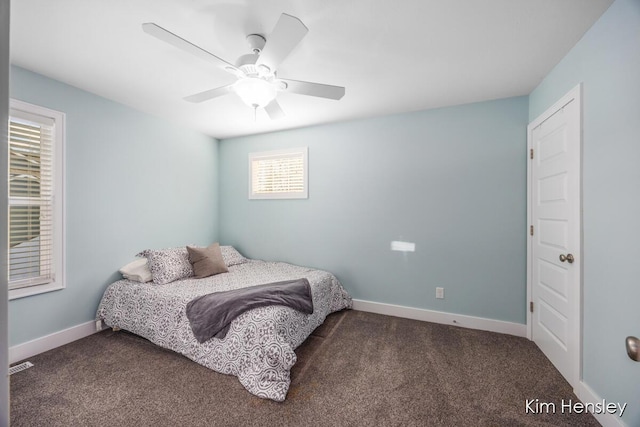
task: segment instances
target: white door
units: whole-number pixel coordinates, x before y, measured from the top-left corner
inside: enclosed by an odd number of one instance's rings
[[[581,114],[580,85],[528,126],[529,154],[529,237],[528,272],[530,303],[529,312],[530,337],[563,375],[572,386],[577,386],[581,373],[581,267],[582,263],[581,240]]]

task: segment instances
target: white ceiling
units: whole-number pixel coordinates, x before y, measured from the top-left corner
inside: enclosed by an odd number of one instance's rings
[[[11,63],[135,108],[185,125],[218,138],[223,138],[338,121],[440,107],[529,94],[607,8],[613,0],[238,0],[13,0],[11,6]],[[142,32],[141,23],[154,22],[232,63],[249,49],[244,37],[251,33],[270,34],[282,11],[300,18],[310,31],[278,69],[279,77],[345,86],[346,94],[340,102],[280,92],[277,99],[288,116],[272,122],[260,109],[255,122],[252,109],[243,104],[235,93],[200,104],[187,103],[182,97],[234,82],[233,76],[200,59],[183,52]]]

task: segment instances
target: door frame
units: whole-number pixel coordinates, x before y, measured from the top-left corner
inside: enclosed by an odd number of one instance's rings
[[[540,125],[558,111],[571,102],[577,102],[579,119],[579,140],[578,145],[579,167],[578,188],[573,190],[579,193],[579,217],[572,219],[579,222],[579,247],[572,250],[580,260],[578,273],[578,287],[573,305],[573,310],[575,317],[574,328],[569,332],[570,340],[576,347],[572,364],[573,368],[571,374],[572,378],[567,380],[573,388],[577,389],[582,379],[582,357],[583,349],[582,345],[583,317],[583,274],[584,268],[583,245],[583,220],[582,216],[583,208],[583,196],[582,192],[583,182],[582,166],[583,127],[582,82],[571,90],[527,126],[527,242],[527,297],[526,308],[527,336],[528,340],[533,340],[533,322],[530,304],[532,300],[533,250],[533,239],[528,228],[533,224],[532,182],[533,164],[530,158],[530,151],[533,147],[532,134],[533,130]]]

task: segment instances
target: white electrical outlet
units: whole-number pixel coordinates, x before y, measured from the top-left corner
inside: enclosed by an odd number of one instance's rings
[[[436,287],[436,298],[439,299],[444,299],[444,288],[442,287]]]

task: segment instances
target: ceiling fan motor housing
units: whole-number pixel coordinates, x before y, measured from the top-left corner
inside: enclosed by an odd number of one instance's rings
[[[253,53],[251,54],[247,54],[240,56],[236,62],[236,66],[247,76],[258,76],[258,70],[255,64],[259,56],[258,54]]]
[[[255,65],[259,57],[259,54],[247,54],[243,55],[236,60],[236,65],[243,73],[247,77],[255,77],[260,78],[271,81],[276,77],[276,73],[271,71],[269,68],[263,65]]]

